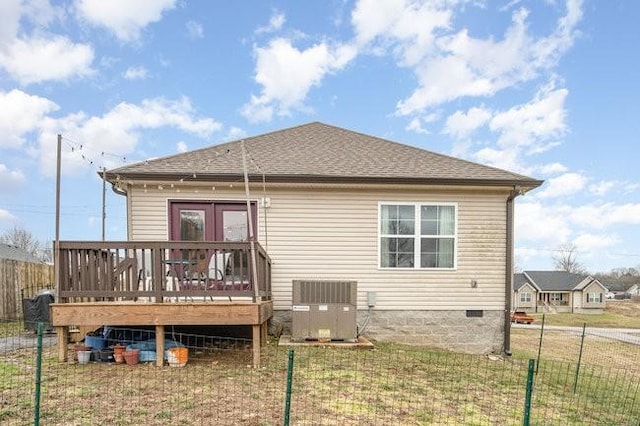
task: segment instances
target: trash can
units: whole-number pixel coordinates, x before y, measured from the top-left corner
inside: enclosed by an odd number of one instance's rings
[[[52,332],[53,330],[50,323],[50,312],[49,305],[54,302],[55,298],[52,290],[41,290],[34,298],[22,299],[23,315],[26,330],[37,331],[38,323],[40,322],[44,323],[43,332]]]

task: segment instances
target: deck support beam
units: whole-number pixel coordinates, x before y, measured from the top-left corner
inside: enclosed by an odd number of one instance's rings
[[[56,326],[55,328],[57,337],[58,357],[60,362],[65,362],[68,360],[68,356],[67,352],[68,348],[67,344],[68,340],[68,326]]]
[[[164,325],[156,325],[156,365],[161,368],[164,364],[164,357],[165,339],[165,335],[164,333],[165,329]]]

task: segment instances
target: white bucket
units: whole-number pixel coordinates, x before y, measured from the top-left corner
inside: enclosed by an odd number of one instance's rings
[[[87,364],[89,363],[92,351],[78,351],[77,356],[78,354],[78,363],[81,364]]]

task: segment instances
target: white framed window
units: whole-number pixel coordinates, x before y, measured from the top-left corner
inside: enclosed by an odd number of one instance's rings
[[[603,296],[602,293],[587,293],[587,303],[602,303]]]
[[[520,293],[520,302],[523,303],[530,303],[532,300],[532,294],[529,292],[524,292]]]
[[[457,205],[453,203],[390,203],[384,202],[379,204],[379,268],[432,269],[454,269],[456,265],[457,217]]]

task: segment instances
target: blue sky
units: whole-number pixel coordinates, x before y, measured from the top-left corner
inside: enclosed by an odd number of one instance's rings
[[[271,1],[223,2],[172,0],[142,1],[104,0],[50,1],[46,0],[2,0],[0,6],[0,233],[17,225],[28,230],[45,243],[54,239],[56,134],[63,134],[61,240],[101,239],[101,184],[96,170],[180,152],[313,121],[320,121],[546,180],[544,186],[516,200],[516,256],[519,269],[553,269],[553,256],[562,244],[575,244],[578,261],[592,272],[640,265],[640,169],[636,165],[639,124],[640,65],[637,47],[640,40],[640,2],[630,0],[590,1],[389,0],[329,1]],[[107,240],[126,239],[124,199],[107,191]]]

